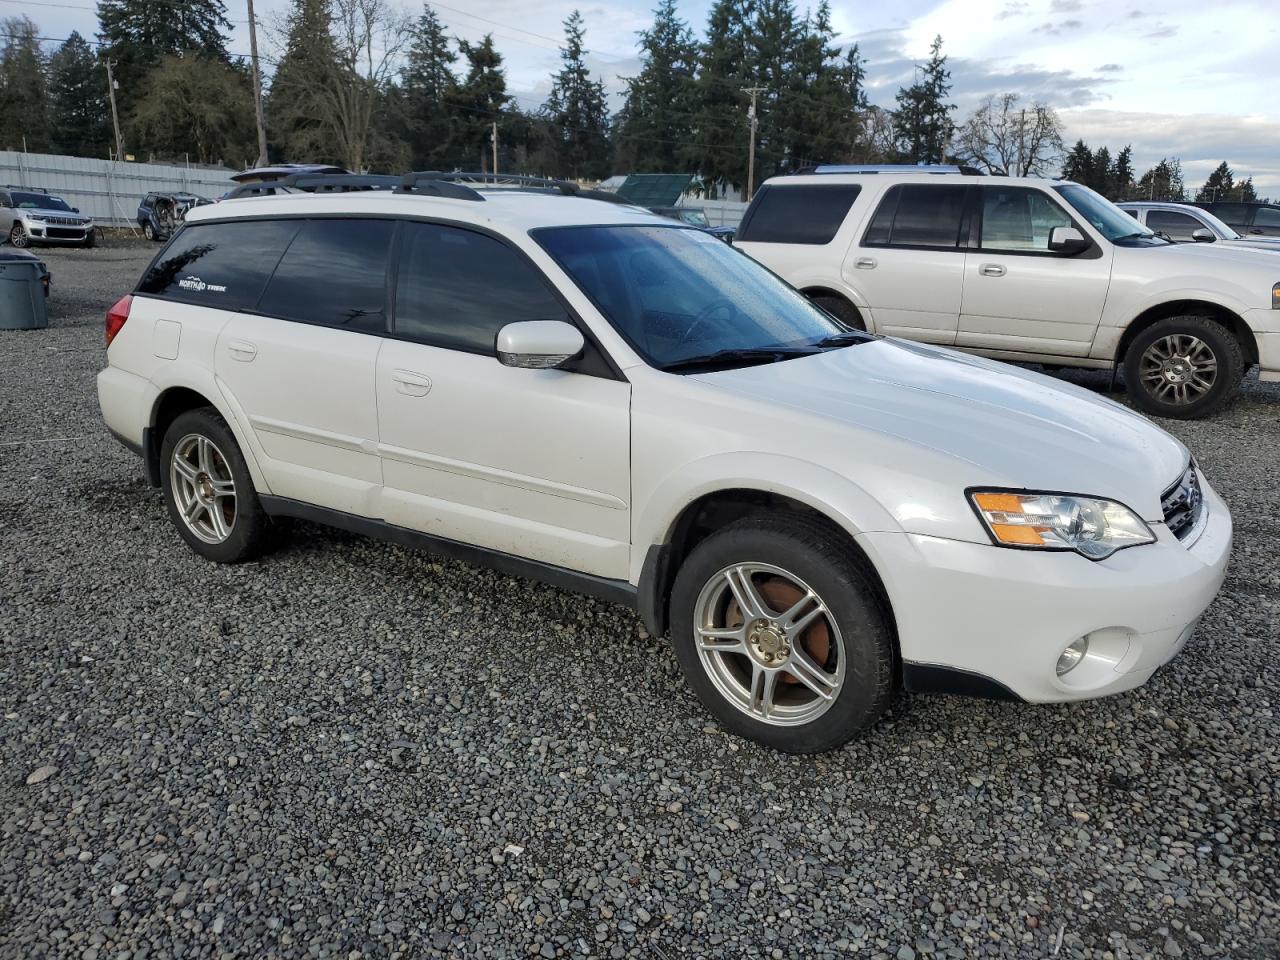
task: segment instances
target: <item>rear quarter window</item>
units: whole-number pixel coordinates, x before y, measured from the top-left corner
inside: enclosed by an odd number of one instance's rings
[[[820,245],[828,243],[834,238],[861,190],[861,186],[856,184],[765,186],[760,189],[744,217],[737,239],[744,242],[783,243]]]
[[[299,221],[241,221],[189,224],[183,227],[147,270],[137,289],[137,293],[203,306],[238,311],[255,305],[274,269],[299,227]]]

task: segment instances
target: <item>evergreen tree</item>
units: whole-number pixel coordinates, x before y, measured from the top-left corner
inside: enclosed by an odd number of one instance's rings
[[[610,156],[608,113],[603,84],[591,79],[585,62],[584,29],[581,14],[576,10],[565,20],[566,45],[561,51],[563,66],[553,81],[551,90],[542,112],[548,122],[556,159],[556,175],[573,179],[584,178],[602,178],[607,174]]]
[[[678,172],[693,131],[692,119],[695,107],[695,81],[698,47],[687,24],[676,15],[675,0],[659,0],[652,27],[640,33],[642,66],[638,76],[625,79],[628,89],[625,103],[614,126],[619,159],[624,169],[645,172]]]
[[[269,88],[266,106],[269,133],[274,152],[293,162],[341,162],[331,125],[326,120],[325,92],[335,81],[338,70],[338,55],[331,31],[331,13],[328,0],[294,0],[286,19],[288,30],[284,53],[277,66]]]
[[[799,154],[808,160],[811,142],[808,137],[813,125],[812,106],[808,92],[822,65],[824,50],[820,41],[815,38],[810,42],[805,25],[797,21],[792,0],[756,0],[754,28],[751,35],[756,86],[762,88],[757,104],[758,130],[756,140],[754,184],[758,184],[787,166]]]
[[[1109,197],[1112,195],[1111,184],[1115,173],[1109,150],[1106,146],[1102,146],[1094,153],[1092,165],[1092,176],[1085,184],[1102,195]]]
[[[697,106],[693,122],[693,137],[685,156],[686,162],[698,171],[714,192],[720,184],[736,189],[746,184],[748,160],[747,151],[748,123],[746,112],[749,101],[744,91],[755,80],[754,49],[749,41],[751,0],[717,0],[709,13],[706,36],[700,51],[700,68],[695,86]]]
[[[1118,200],[1128,199],[1134,190],[1134,171],[1132,163],[1132,150],[1130,145],[1126,145],[1117,155],[1114,168],[1113,183],[1113,194],[1109,195],[1109,199]]]
[[[497,52],[491,35],[486,35],[478,45],[459,40],[460,51],[467,64],[467,75],[450,85],[445,100],[453,121],[452,149],[455,165],[487,171],[491,168],[491,146],[490,137],[493,122],[499,122],[500,140],[511,131],[507,107],[511,99],[507,93],[501,55]]]
[[[1242,202],[1256,202],[1258,198],[1251,176],[1244,180],[1236,182],[1232,199]]]
[[[223,32],[230,29],[223,0],[98,0],[98,15],[100,26],[99,38],[104,44],[99,53],[116,61],[114,76],[120,85],[117,100],[121,110],[127,113],[137,99],[147,72],[159,64],[166,55],[195,52],[224,61],[228,59]]]
[[[1078,140],[1067,155],[1063,163],[1062,178],[1087,186],[1094,179],[1094,155],[1083,140]]]
[[[61,153],[86,157],[106,157],[111,146],[112,134],[105,88],[105,74],[87,41],[74,30],[49,59],[49,127],[55,150]]]
[[[129,118],[130,141],[145,144],[151,156],[177,161],[187,156],[201,163],[223,163],[238,166],[256,154],[256,138],[250,76],[246,69],[216,58],[195,54],[169,55],[147,74],[141,94]]]
[[[865,67],[856,42],[841,59],[838,48],[829,47],[814,88],[816,105],[813,155],[815,160],[834,162],[851,162],[864,133],[864,120],[868,107],[865,89]],[[817,28],[821,33],[824,27],[824,10],[827,4],[824,0],[819,9]],[[825,29],[830,30],[828,20]]]
[[[48,118],[48,99],[45,78],[45,62],[39,43],[37,25],[25,16],[0,20],[3,41],[0,45],[0,147],[17,150],[23,148],[35,152],[43,152],[51,146]]]
[[[1135,193],[1138,199],[1162,201],[1184,202],[1186,193],[1179,158],[1164,158],[1142,176],[1135,186]]]
[[[437,169],[450,164],[455,151],[451,142],[452,126],[446,107],[446,95],[457,82],[452,67],[458,56],[452,51],[442,23],[429,5],[425,5],[422,14],[414,26],[412,39],[398,92],[405,125],[405,139],[409,146],[412,168],[419,170]]]
[[[1227,162],[1223,161],[1210,175],[1204,184],[1196,194],[1196,201],[1215,201],[1227,199],[1236,199],[1234,175]]]
[[[938,35],[931,46],[929,61],[921,68],[919,78],[909,87],[899,89],[896,99],[898,106],[896,117],[898,148],[905,161],[915,163],[942,163],[946,158],[947,148],[951,141],[954,129],[951,113],[955,106],[946,102],[951,87],[950,72],[946,67],[947,57],[941,54],[942,38]]]

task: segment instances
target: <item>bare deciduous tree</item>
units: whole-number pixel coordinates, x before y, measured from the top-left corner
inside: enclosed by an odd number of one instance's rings
[[[1000,172],[1015,176],[1045,176],[1061,159],[1063,148],[1061,124],[1054,109],[1037,102],[1026,108],[1019,106],[1020,97],[1012,92],[997,96],[988,96],[956,132],[954,151],[958,159],[993,172]]]

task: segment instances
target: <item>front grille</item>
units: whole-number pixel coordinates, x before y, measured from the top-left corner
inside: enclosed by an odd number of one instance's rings
[[[1177,482],[1162,495],[1162,509],[1165,522],[1170,531],[1181,541],[1195,528],[1203,509],[1203,495],[1195,466],[1191,464]]]
[[[46,236],[50,239],[83,239],[85,235],[85,231],[83,227],[77,229],[50,227],[46,229]]]
[[[83,226],[83,222],[76,218],[68,217],[44,216],[44,221],[49,224],[65,226]]]

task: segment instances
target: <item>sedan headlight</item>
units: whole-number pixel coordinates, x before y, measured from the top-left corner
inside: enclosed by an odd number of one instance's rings
[[[1002,491],[969,491],[971,503],[996,545],[1025,549],[1072,550],[1091,560],[1101,560],[1126,547],[1155,542],[1156,538],[1146,523],[1129,508],[1118,502],[1090,497],[1057,494]]]

